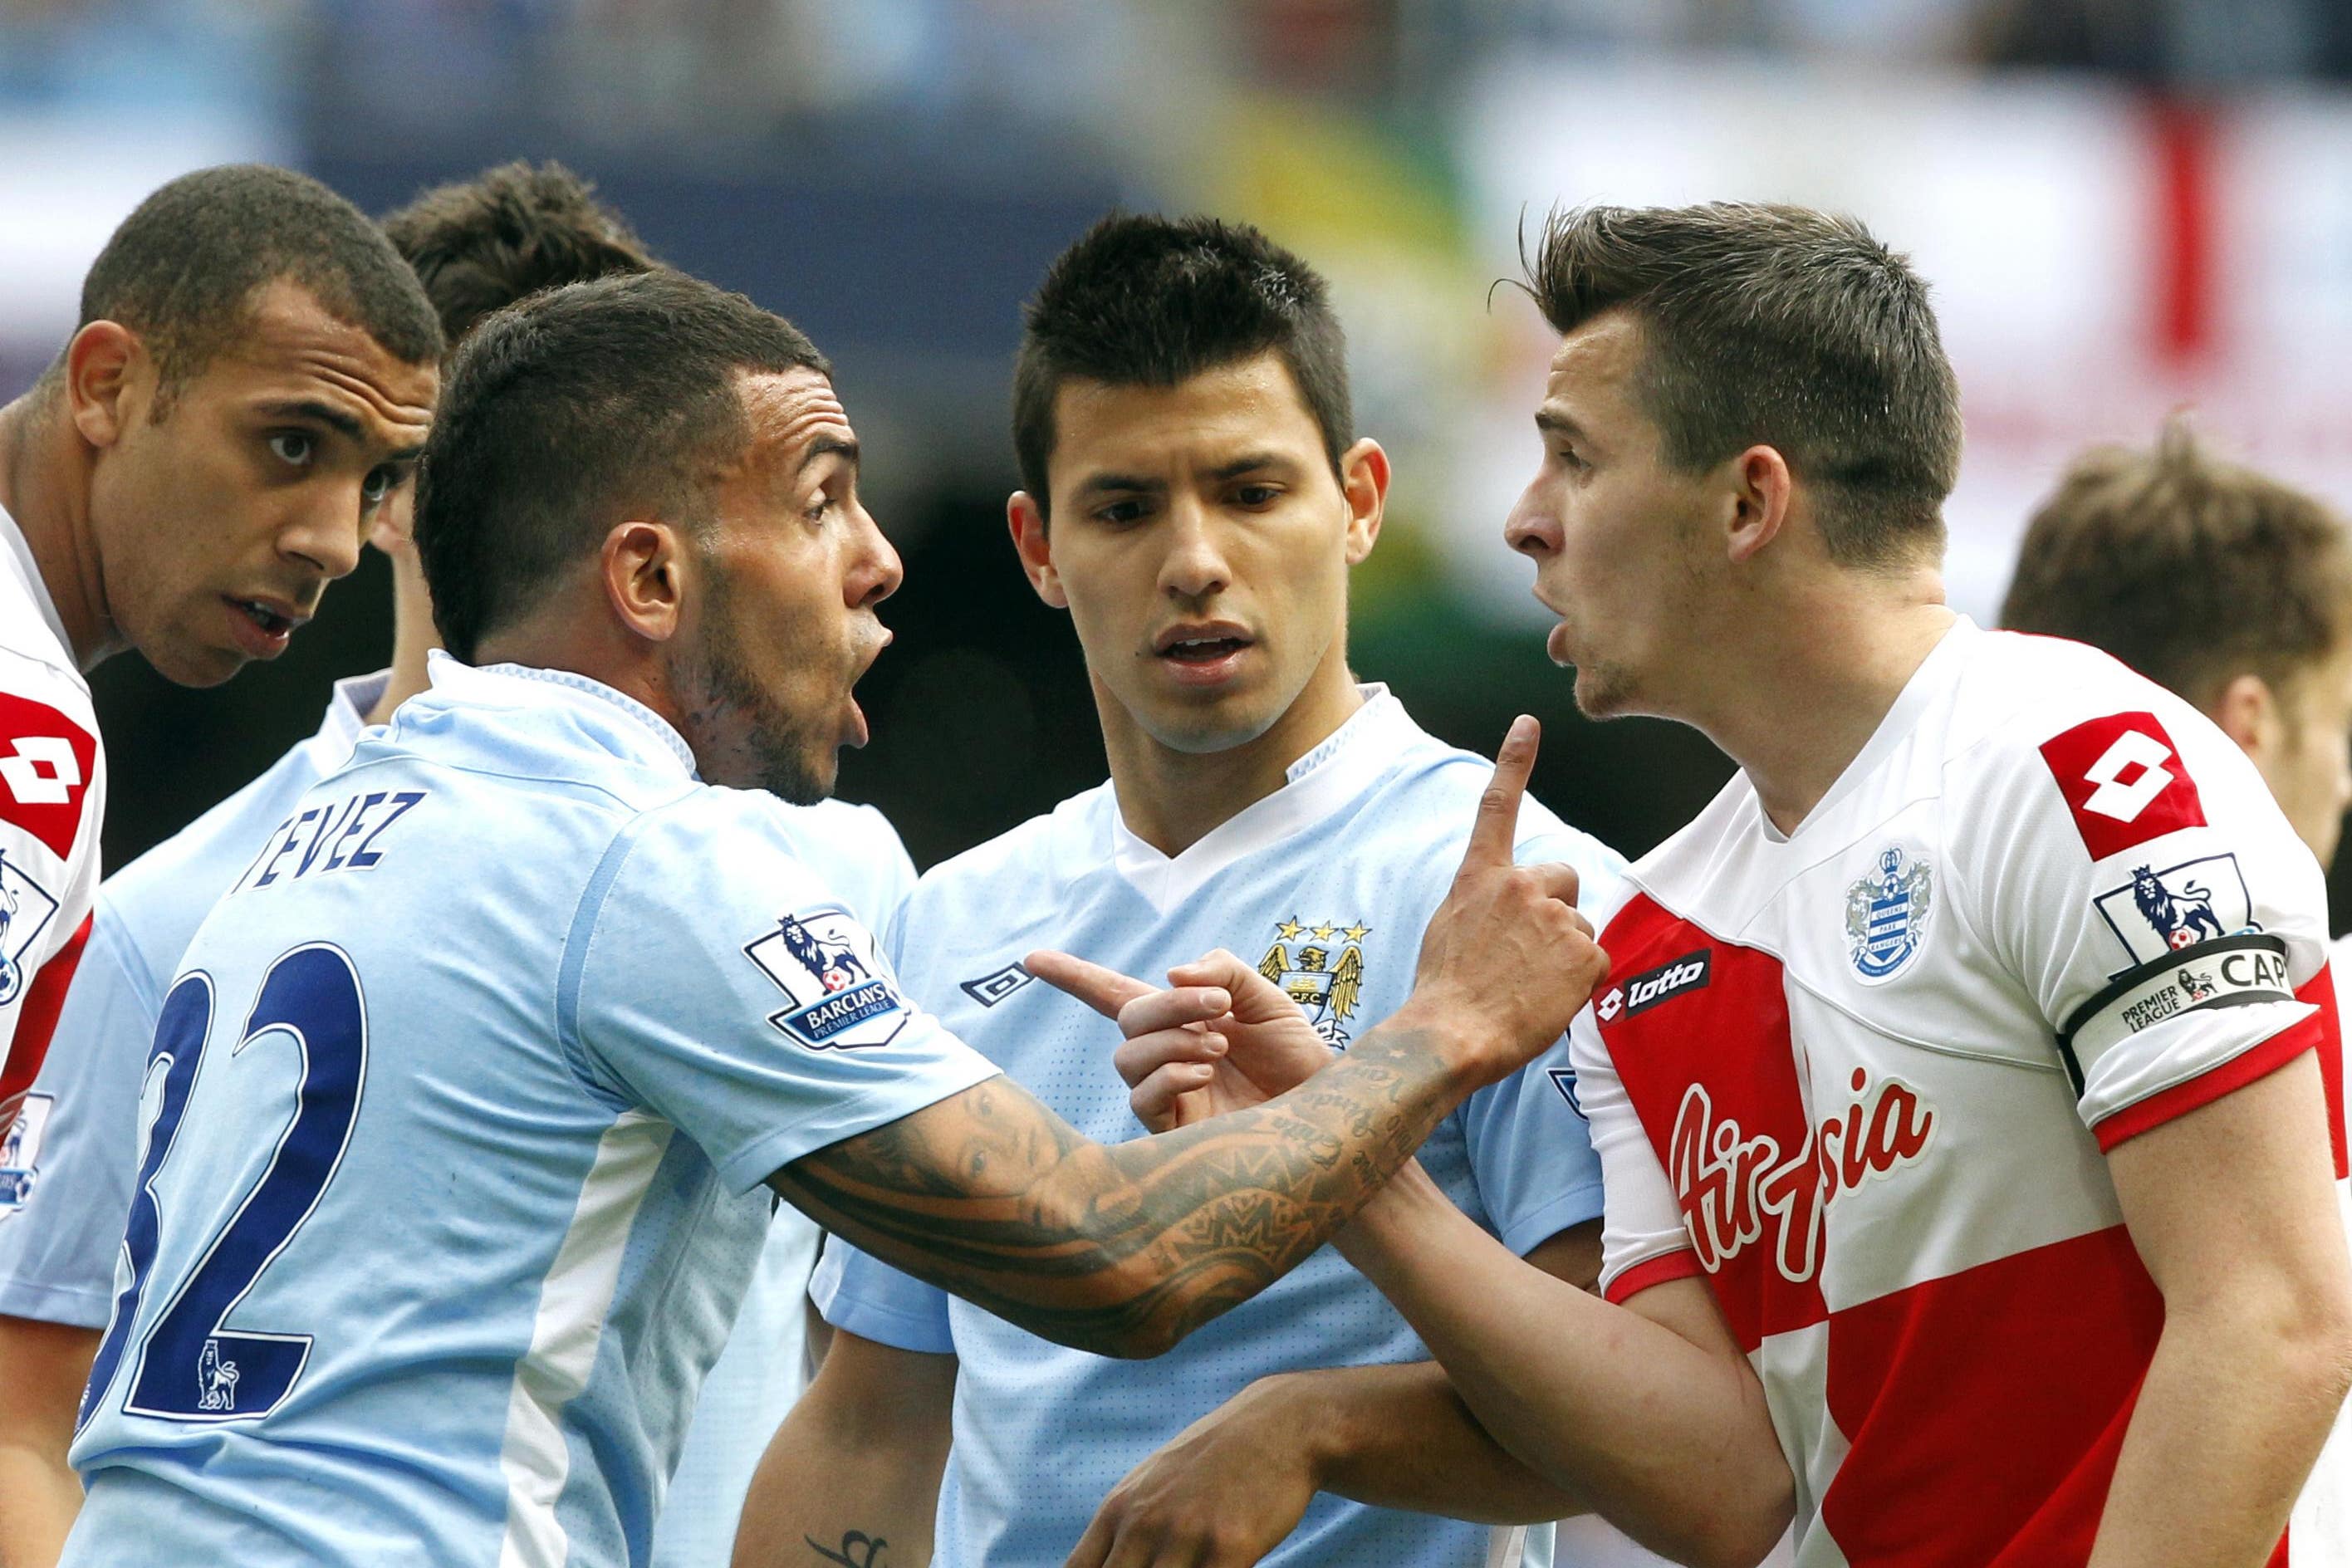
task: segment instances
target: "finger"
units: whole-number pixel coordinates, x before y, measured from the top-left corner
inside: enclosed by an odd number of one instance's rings
[[[1131,1038],[1163,1030],[1206,1023],[1227,1016],[1234,1003],[1230,993],[1221,987],[1181,986],[1160,991],[1151,991],[1127,1003],[1116,1016],[1122,1034]]]
[[[1156,988],[1148,984],[1071,954],[1051,949],[1030,952],[1022,964],[1031,974],[1080,1000],[1108,1018],[1117,1019],[1121,1007],[1135,998],[1151,994]]]
[[[1066,1562],[1065,1568],[1103,1568],[1117,1532],[1108,1516],[1114,1501],[1107,1500],[1102,1509],[1097,1512]]]
[[[1519,809],[1538,750],[1540,728],[1531,716],[1522,715],[1515,719],[1498,752],[1491,781],[1481,797],[1463,861],[1465,869],[1474,865],[1507,866],[1512,860]]]
[[[1124,1081],[1133,1086],[1158,1069],[1173,1062],[1209,1067],[1226,1053],[1227,1040],[1222,1033],[1205,1030],[1172,1029],[1125,1039],[1113,1054],[1114,1066]]]
[[[1284,991],[1245,961],[1227,950],[1220,949],[1167,971],[1171,985],[1221,986],[1232,995],[1235,1016],[1261,1022],[1295,1010],[1295,1005]]]
[[[1542,894],[1574,908],[1581,887],[1578,874],[1573,866],[1557,862],[1529,863],[1521,868],[1534,877]]]
[[[1168,1131],[1182,1123],[1180,1101],[1184,1096],[1208,1087],[1215,1069],[1204,1064],[1171,1063],[1161,1067],[1130,1087],[1130,1108],[1138,1121],[1153,1131]]]

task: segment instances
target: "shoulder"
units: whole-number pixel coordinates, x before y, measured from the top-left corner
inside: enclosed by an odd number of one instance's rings
[[[999,934],[1025,910],[1056,903],[1070,882],[1106,863],[1110,787],[1108,783],[1065,800],[1053,810],[937,864],[919,879],[907,906],[906,924],[958,919],[971,911],[987,911]]]
[[[192,907],[194,919],[184,921],[187,936],[261,847],[261,838],[296,808],[305,793],[324,775],[308,741],[293,748],[265,772],[105,879],[105,898],[143,947],[155,928],[178,923]]]

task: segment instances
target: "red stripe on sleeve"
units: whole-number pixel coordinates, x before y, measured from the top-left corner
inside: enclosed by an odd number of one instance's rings
[[[2336,1177],[2340,1181],[2352,1177],[2352,1162],[2347,1162],[2347,1132],[2345,1100],[2345,1061],[2337,994],[2329,966],[2323,964],[2321,970],[2295,992],[2298,999],[2319,1007],[2316,1022],[2321,1027],[2318,1048]]]
[[[2304,1053],[2335,1038],[2330,1027],[2323,1042],[2323,1023],[2332,1025],[2332,1013],[2324,1010],[2188,1081],[2122,1109],[2097,1123],[2093,1130],[2103,1152],[2111,1152],[2119,1144],[2268,1076]]]
[[[40,968],[28,986],[16,1026],[13,1042],[0,1068],[0,1128],[5,1128],[14,1119],[46,1056],[71,979],[77,968],[91,928],[91,916],[86,915],[68,941]]]
[[[1652,1287],[1675,1279],[1700,1275],[1703,1269],[1694,1251],[1686,1247],[1632,1266],[1607,1286],[1603,1294],[1612,1304],[1621,1304]]]

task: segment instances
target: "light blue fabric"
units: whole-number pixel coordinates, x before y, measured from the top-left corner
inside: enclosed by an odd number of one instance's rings
[[[1291,769],[1287,783],[1171,860],[1132,837],[1106,784],[927,874],[886,939],[911,994],[1087,1136],[1109,1143],[1140,1134],[1110,1058],[1117,1030],[1086,1007],[1014,967],[1030,950],[1052,945],[1144,979],[1219,946],[1277,973],[1335,1041],[1360,1037],[1410,993],[1422,933],[1454,876],[1491,763],[1432,740],[1378,687],[1348,725]],[[1256,1378],[1295,1369],[1427,1360],[1426,1350],[1376,1289],[1328,1248],[1155,1361],[1120,1362],[1053,1345],[832,1239],[812,1290],[835,1326],[902,1349],[959,1355],[954,1436],[939,1516],[938,1568],[1058,1568],[1110,1488],[1133,1466]],[[1464,1210],[1520,1254],[1601,1212],[1600,1168],[1565,1089],[1565,1042],[1517,1076],[1475,1093],[1423,1146],[1421,1162]],[[1267,1563],[1483,1568],[1496,1545],[1488,1527],[1363,1506],[1326,1495]],[[1519,822],[1519,858],[1568,861],[1580,870],[1587,908],[1613,904],[1623,861],[1530,801]],[[1549,1551],[1549,1527],[1536,1531],[1531,1563]]]
[[[161,1166],[130,1212],[133,1252],[146,1204],[152,1264],[122,1284],[73,1458],[89,1489],[66,1563],[642,1563],[694,1401],[760,1258],[773,1168],[963,1090],[995,1069],[907,1003],[851,909],[880,907],[893,868],[841,865],[829,823],[762,795],[701,785],[676,731],[623,694],[567,673],[435,660],[433,683],[248,847],[232,889],[195,936],[163,1008],[143,1104]]]

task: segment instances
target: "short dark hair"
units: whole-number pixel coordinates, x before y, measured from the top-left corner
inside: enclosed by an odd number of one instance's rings
[[[646,271],[656,264],[624,218],[594,198],[593,186],[557,162],[536,166],[519,161],[488,169],[473,179],[431,188],[382,221],[387,237],[417,274],[436,312],[446,344],[454,347],[488,313],[541,289],[612,274]]]
[[[1044,512],[1049,508],[1047,466],[1055,442],[1055,401],[1063,381],[1074,377],[1115,385],[1173,386],[1197,374],[1272,352],[1280,355],[1318,426],[1333,469],[1353,437],[1344,336],[1321,277],[1306,262],[1252,226],[1215,219],[1114,213],[1099,221],[1054,261],[1024,312],[1025,329],[1014,371],[1013,437],[1023,483]]]
[[[283,279],[301,286],[335,319],[363,331],[393,357],[411,365],[435,363],[444,345],[435,312],[415,276],[376,225],[343,198],[309,176],[268,165],[238,164],[205,168],[173,180],[151,194],[116,229],[84,279],[79,327],[106,319],[137,331],[157,363],[161,386],[155,414],[167,412],[173,395],[241,334],[250,320],[255,296],[265,285]]]
[[[1962,436],[1957,384],[1940,342],[1925,280],[1855,219],[1789,205],[1719,203],[1675,208],[1586,207],[1552,214],[1534,258],[1523,261],[1527,287],[1554,330],[1565,335],[1604,312],[1623,309],[1638,321],[1644,351],[1639,394],[1662,431],[1667,461],[1694,472],[1762,443],[1779,449],[1799,479],[1814,489],[1825,548],[1841,564],[1873,568],[1903,563],[1944,542],[1940,507],[1956,480]]]
[[[2200,707],[2210,707],[2228,680],[2249,671],[2280,685],[2352,639],[2352,536],[2323,502],[2263,474],[2213,457],[2178,417],[2167,421],[2152,450],[2106,445],[2078,457],[2030,521],[2000,617],[2009,628],[2071,638],[2101,647]]]
[[[569,565],[594,552],[611,526],[632,513],[648,513],[695,529],[706,524],[709,488],[750,439],[737,374],[810,369],[830,375],[830,364],[798,329],[740,296],[667,268],[572,284],[535,295],[484,319],[452,357],[423,459],[414,531],[438,630],[452,655],[471,662],[485,634],[528,608],[533,593]]]

